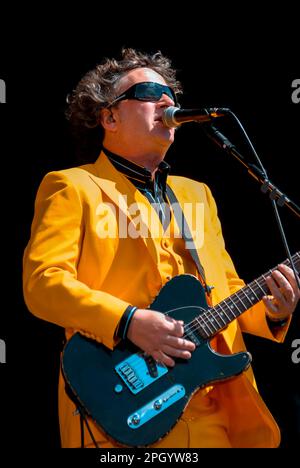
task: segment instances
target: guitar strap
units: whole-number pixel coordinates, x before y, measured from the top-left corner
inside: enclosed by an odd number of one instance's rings
[[[87,417],[88,417],[87,413],[85,409],[80,402],[75,394],[72,390],[69,384],[65,378],[65,389],[67,394],[71,400],[72,400],[76,407],[76,409],[74,413],[74,416],[79,414],[80,418],[80,430],[81,444],[81,448],[85,448],[84,445],[84,424],[85,424],[89,433],[95,448],[100,448],[99,444],[96,440],[89,425]]]
[[[87,418],[86,412],[84,411],[80,405],[77,406],[77,407],[80,414],[80,422],[81,442],[81,448],[85,448],[84,445],[84,423],[85,423],[91,438],[95,447],[96,448],[100,448],[99,444],[98,443],[95,439],[89,424]]]
[[[185,240],[187,248],[189,251],[196,266],[204,287],[207,294],[211,294],[211,288],[207,285],[205,276],[205,272],[200,260],[192,235],[180,204],[174,192],[171,187],[167,183],[166,190],[167,194],[170,204],[173,205],[173,210],[181,235],[181,237]]]

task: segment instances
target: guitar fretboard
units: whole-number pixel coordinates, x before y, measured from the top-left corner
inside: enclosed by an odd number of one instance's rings
[[[204,311],[190,323],[185,326],[187,336],[191,332],[196,332],[203,338],[211,338],[224,328],[230,323],[237,318],[244,312],[253,306],[262,299],[263,296],[268,294],[269,290],[266,281],[266,277],[278,267],[273,268],[275,269],[270,270],[218,304],[216,306]],[[296,270],[299,274],[300,268],[300,252],[296,252],[292,257]],[[287,266],[290,263],[288,259],[283,263]]]

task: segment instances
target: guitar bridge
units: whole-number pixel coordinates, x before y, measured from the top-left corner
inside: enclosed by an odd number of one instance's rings
[[[137,353],[132,355],[128,358],[115,366],[115,370],[132,393],[137,394],[169,371],[163,363],[158,363],[150,356],[148,356],[143,353]]]

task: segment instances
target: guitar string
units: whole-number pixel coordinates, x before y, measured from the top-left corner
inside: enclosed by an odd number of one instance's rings
[[[254,305],[254,304],[248,297],[245,292],[245,289],[249,288],[253,293],[253,288],[250,288],[248,285],[232,295],[221,302],[214,307],[209,309],[204,308],[199,306],[185,306],[169,310],[164,313],[166,314],[178,310],[182,308],[188,308],[192,307],[197,308],[202,310],[202,314],[197,317],[195,317],[192,321],[185,325],[185,327],[189,327],[189,332],[192,333],[195,331],[199,330],[199,325],[208,337],[211,333],[210,327],[214,328],[216,332],[225,327],[221,326],[218,320],[219,318],[225,326],[229,323],[235,319],[243,312],[248,308],[244,303],[244,310],[240,310],[238,306],[234,301],[234,297],[233,296],[237,297],[238,293],[243,292],[247,298],[250,303],[250,307]],[[228,312],[234,316],[232,317],[228,316],[225,309],[223,308],[222,304],[225,304],[227,308],[229,308]],[[238,315],[235,315],[232,309],[233,306],[238,310]],[[230,306],[225,302],[229,300],[234,304]],[[212,316],[212,320],[217,323],[217,328],[208,315]],[[226,315],[228,322],[225,321],[222,315]],[[210,333],[205,330],[205,326],[209,329]],[[221,313],[218,312],[217,308],[221,308]],[[194,321],[198,322],[198,326]],[[256,298],[258,297],[255,293]]]

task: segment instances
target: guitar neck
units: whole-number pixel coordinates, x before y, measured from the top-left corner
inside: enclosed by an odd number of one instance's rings
[[[196,330],[204,338],[210,338],[215,335],[243,313],[261,300],[263,296],[268,294],[269,290],[266,281],[266,277],[278,267],[275,267],[259,277],[247,285],[215,306],[202,312],[192,323],[188,324],[189,329]],[[299,273],[300,269],[300,252],[297,252],[292,258],[297,272]],[[287,266],[290,263],[288,259],[283,263]]]

